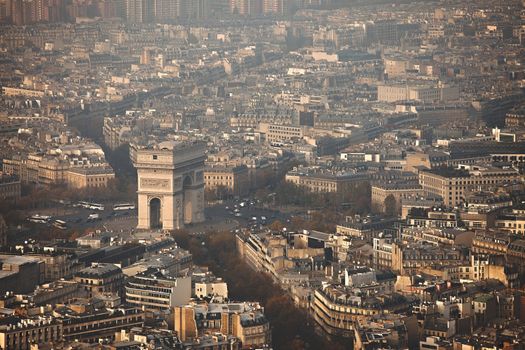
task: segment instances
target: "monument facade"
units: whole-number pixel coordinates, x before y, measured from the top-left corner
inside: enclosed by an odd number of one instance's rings
[[[185,224],[204,222],[204,166],[206,145],[201,142],[180,142],[166,141],[153,146],[143,147],[132,145],[130,151],[131,158],[137,171],[138,185],[138,229],[159,229],[170,230],[183,228]]]

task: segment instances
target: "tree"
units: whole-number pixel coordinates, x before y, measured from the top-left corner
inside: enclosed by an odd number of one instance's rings
[[[217,199],[224,200],[229,198],[230,196],[231,198],[231,192],[229,188],[223,185],[220,185],[215,188],[215,191]]]
[[[389,195],[385,198],[384,202],[385,214],[388,216],[397,216],[398,212],[397,206],[397,202],[395,198],[391,193],[390,195]]]
[[[275,220],[270,224],[269,228],[274,231],[283,231],[281,230],[285,227],[283,223],[279,220]]]
[[[296,307],[293,301],[280,286],[275,284],[271,278],[266,274],[252,270],[239,256],[236,250],[236,236],[229,232],[209,232],[202,236],[192,236],[183,230],[178,230],[172,234],[182,248],[189,249],[192,255],[195,264],[208,266],[215,275],[224,278],[228,285],[229,294],[233,300],[243,301],[258,300],[265,309],[265,313],[272,326],[272,341],[274,349],[344,349],[343,345],[335,342],[329,342],[317,335],[313,326],[313,322],[305,311]]]

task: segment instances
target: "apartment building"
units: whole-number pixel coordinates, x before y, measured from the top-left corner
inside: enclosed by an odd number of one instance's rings
[[[66,176],[68,187],[75,189],[92,188],[103,187],[107,187],[110,182],[115,179],[115,173],[111,167],[79,167],[77,168],[71,168],[66,172]]]
[[[402,273],[406,273],[417,272],[419,268],[434,264],[453,264],[464,261],[464,257],[460,251],[453,248],[438,246],[434,246],[422,243],[417,244],[405,245],[394,243],[392,246],[392,270]]]
[[[336,193],[341,194],[348,194],[354,187],[368,184],[369,178],[367,174],[340,173],[336,172],[315,172],[303,171],[300,169],[288,171],[285,177],[286,181],[307,189],[312,192]]]
[[[45,185],[66,184],[71,188],[76,189],[94,187],[106,187],[111,180],[115,178],[115,174],[113,170],[105,161],[99,162],[97,160],[93,163],[86,159],[68,161],[56,158],[46,158],[40,155],[34,154],[30,154],[25,157],[14,157],[11,159],[3,159],[3,171],[7,174],[14,175],[18,177],[22,183],[32,183]]]
[[[280,142],[284,142],[296,139],[301,139],[306,133],[308,127],[304,126],[280,125],[276,124],[260,123],[259,122],[258,131],[266,135],[266,141],[269,143]]]
[[[65,278],[69,278],[82,269],[84,265],[78,262],[78,260],[70,254],[62,253],[39,253],[29,252],[25,254],[39,260],[44,263],[44,282],[50,282]]]
[[[205,168],[204,173],[205,190],[210,191],[217,191],[223,188],[229,195],[241,196],[245,195],[249,189],[250,183],[249,172],[246,165],[240,165],[238,166],[229,167],[221,166],[209,166]]]
[[[519,173],[513,169],[488,168],[473,166],[466,169],[446,168],[439,168],[422,171],[419,175],[419,182],[422,187],[424,192],[430,195],[436,195],[442,198],[445,205],[451,207],[455,207],[464,202],[466,196],[469,192],[487,189],[502,185],[520,182],[521,180]]]
[[[472,246],[472,252],[474,253],[492,255],[507,255],[508,247],[511,241],[509,235],[499,232],[484,232],[480,231],[475,234],[473,239]]]
[[[397,85],[378,85],[378,101],[388,102],[392,102],[412,100],[430,103],[439,101],[443,102],[457,100],[459,97],[459,88],[456,86],[450,86],[439,84],[437,86],[417,85],[404,85],[401,84]]]
[[[460,251],[452,248],[420,241],[408,244],[403,244],[396,242],[389,238],[375,238],[373,241],[373,262],[375,267],[381,269],[390,269],[402,274],[407,273],[416,273],[419,269],[436,264],[449,264],[456,265],[460,263],[464,263],[465,258]],[[438,239],[446,239],[446,237],[437,236]]]
[[[115,339],[115,333],[124,330],[129,330],[134,327],[143,327],[146,315],[139,309],[124,305],[119,306],[115,308],[105,308],[102,304],[100,309],[88,304],[71,304],[66,307],[58,307],[55,312],[62,322],[63,328],[63,340],[72,341],[76,340],[88,343],[94,343],[99,341],[99,339]]]
[[[433,207],[428,209],[420,208],[415,207],[409,210],[406,216],[407,224],[414,227],[437,228],[443,229],[446,228],[454,228],[458,226],[459,222],[459,217],[457,213],[440,208]]]
[[[30,294],[23,296],[23,301],[39,306],[50,305],[55,305],[61,303],[65,303],[74,298],[82,298],[87,295],[86,291],[80,286],[80,284],[74,281],[61,280],[39,286]]]
[[[152,268],[145,271],[130,278],[125,287],[126,300],[129,304],[141,307],[146,310],[169,310],[174,307],[185,304],[191,299],[191,277],[171,277],[162,274],[160,270]]]
[[[0,294],[5,294],[6,292],[25,293],[29,293],[33,291],[37,285],[43,282],[44,276],[44,263],[33,257],[13,255],[1,254],[0,257]]]
[[[503,214],[498,215],[495,221],[495,226],[498,230],[509,232],[520,235],[525,235],[525,209],[521,209],[515,208],[502,213]]]
[[[249,113],[235,114],[229,118],[229,125],[233,128],[250,128],[254,129],[258,128],[260,123],[265,123],[279,125],[290,125],[293,123],[294,115],[291,113],[284,113],[281,112],[273,114],[253,114]]]
[[[123,283],[123,276],[122,271],[117,265],[106,263],[94,263],[90,266],[80,271],[75,274],[74,280],[80,283],[89,294],[90,297],[107,292],[119,292]]]
[[[375,183],[371,188],[371,199],[372,209],[376,212],[384,213],[388,210],[392,210],[396,213],[401,213],[402,205],[403,200],[407,199],[421,197],[424,193],[418,182],[404,181],[398,181],[396,182],[383,182]],[[391,197],[395,200],[388,204],[387,198]],[[387,208],[388,206],[392,206],[392,208]]]
[[[181,340],[185,341],[197,338],[198,335],[205,333],[218,333],[235,336],[242,342],[243,348],[262,347],[271,343],[271,332],[270,325],[264,314],[263,310],[258,303],[252,303],[244,302],[242,303],[219,303],[191,304],[175,307],[174,312],[174,327]]]
[[[391,269],[392,267],[393,242],[392,238],[387,238],[379,237],[377,238],[373,238],[373,259],[372,257],[373,266],[378,269]]]
[[[22,319],[22,318],[12,316],[0,325],[0,349],[9,349],[26,350],[33,349],[33,344],[41,344],[62,341],[63,333],[63,327],[61,322],[51,317],[43,317]]]
[[[376,294],[372,297],[366,296],[360,296],[355,293],[353,289],[340,285],[328,285],[315,290],[312,305],[312,312],[315,320],[320,327],[330,336],[338,336],[350,338],[354,336],[354,332],[355,322],[362,317],[367,316],[378,315],[399,312],[408,309],[409,304],[406,298],[396,293],[386,294]]]
[[[46,185],[60,184],[66,182],[66,172],[70,165],[66,162],[56,158],[43,158],[38,165],[38,183]]]

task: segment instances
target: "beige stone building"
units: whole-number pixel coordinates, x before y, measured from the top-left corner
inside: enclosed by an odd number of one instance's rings
[[[430,85],[412,85],[401,84],[397,85],[378,85],[378,101],[391,102],[414,100],[428,103],[440,101],[444,102],[456,100],[459,98],[459,88],[455,86],[448,86],[440,84],[436,86]]]
[[[90,297],[107,292],[119,292],[123,284],[123,274],[121,269],[115,265],[111,264],[95,263],[93,265],[80,271],[75,274],[74,280],[82,285],[83,288],[88,292]]]
[[[45,93],[44,91],[20,88],[10,87],[4,87],[6,86],[2,87],[2,93],[7,96],[21,96],[34,97],[39,98],[44,97]]]
[[[525,235],[525,209],[513,209],[503,213],[496,218],[495,223],[496,228],[503,231],[510,232],[514,234]]]
[[[422,167],[429,169],[447,165],[447,161],[450,159],[449,155],[443,152],[430,151],[426,152],[415,152],[407,154],[405,160],[406,162],[403,170],[418,173]]]
[[[419,181],[425,193],[439,196],[443,199],[443,203],[450,207],[455,207],[462,203],[469,192],[487,189],[501,185],[509,184],[522,181],[518,171],[512,169],[486,168],[473,166],[465,169],[444,168],[422,171],[419,175]]]
[[[71,188],[106,187],[111,180],[115,178],[114,170],[105,161],[100,163],[90,164],[73,164],[63,159],[45,157],[37,154],[30,154],[25,158],[17,157],[3,160],[3,172],[7,174],[18,176],[21,183],[32,183],[46,185],[66,184]]]
[[[73,304],[71,303],[67,305],[66,313],[60,315],[63,320],[63,340],[72,342],[76,340],[80,342],[89,343],[95,343],[102,339],[113,339],[116,332],[126,331],[134,327],[143,327],[146,313],[139,309],[125,305],[119,305],[118,307],[110,309],[95,309],[81,300],[79,303]]]
[[[409,67],[409,62],[407,59],[399,58],[384,58],[383,60],[384,68],[384,72],[390,77],[405,76]]]
[[[44,271],[43,282],[49,282],[56,281],[65,278],[70,278],[77,272],[81,270],[84,266],[81,262],[80,264],[77,259],[71,255],[64,253],[59,254],[45,253],[28,253],[27,256],[30,256],[39,260],[44,264]]]
[[[385,213],[387,210],[387,197],[392,196],[395,200],[395,212],[401,213],[402,203],[404,199],[416,198],[419,196],[423,195],[423,190],[419,184],[406,181],[402,183],[378,183],[371,186],[371,200],[372,210],[376,212]]]
[[[66,176],[68,187],[75,189],[98,187],[107,187],[110,181],[115,180],[115,174],[112,168],[108,167],[88,167],[84,168],[79,167],[77,168],[71,168],[67,171]]]
[[[221,329],[223,333],[233,335],[240,339],[243,345],[247,347],[267,344],[271,344],[271,333],[270,324],[262,314],[252,313],[245,314],[233,313],[226,314],[224,312],[221,316]]]
[[[248,168],[244,165],[239,165],[241,166],[227,167],[214,166],[205,168],[204,175],[205,189],[208,191],[213,191],[222,187],[227,190],[229,194],[237,196],[242,196],[246,194],[249,189],[250,182]]]
[[[326,173],[307,173],[299,171],[290,171],[285,175],[285,180],[298,186],[303,187],[312,192],[323,193],[336,193],[344,200],[351,197],[351,195],[355,188],[361,186],[368,186],[369,180],[368,176],[365,174],[348,174]]]
[[[69,164],[67,162],[54,158],[47,159],[43,158],[38,164],[38,183],[40,184],[47,185],[58,184],[66,182],[66,172],[69,168]]]
[[[50,305],[55,305],[61,303],[65,303],[74,298],[83,298],[87,296],[87,292],[82,288],[78,282],[66,280],[61,280],[39,286],[34,292],[24,297],[23,301],[39,306]]]
[[[13,157],[12,159],[3,159],[2,162],[2,171],[6,174],[19,176],[21,179],[21,161],[22,160],[17,157]]]
[[[306,133],[307,127],[303,126],[281,125],[276,124],[260,123],[258,129],[262,133],[266,135],[266,141],[270,143],[275,142],[280,142],[287,141],[295,139],[299,139],[303,137]]]
[[[38,344],[58,342],[62,341],[63,333],[63,328],[62,323],[51,317],[47,318],[40,317],[33,319],[25,319],[11,323],[2,324],[0,327],[0,349],[11,349],[26,350],[33,349],[32,344]]]
[[[435,264],[452,265],[464,264],[465,262],[460,252],[449,247],[435,245],[423,242],[419,242],[408,245],[393,242],[389,239],[381,238],[373,238],[373,262],[375,267],[381,269],[390,269],[400,274],[411,273],[417,273],[422,268],[430,266]]]
[[[229,118],[229,125],[233,128],[252,128],[254,129],[258,127],[260,123],[266,123],[280,125],[291,125],[293,122],[293,114],[258,115],[260,114],[237,114]]]
[[[406,309],[408,306],[404,298],[398,295],[390,294],[374,293],[375,297],[358,296],[353,293],[352,288],[347,288],[341,285],[328,285],[315,290],[312,303],[312,312],[315,320],[320,327],[330,336],[340,336],[346,338],[350,338],[354,336],[355,322],[363,317],[368,316],[393,313]]]
[[[219,332],[225,335],[231,335],[236,337],[242,342],[243,348],[261,347],[271,343],[271,332],[270,325],[263,312],[257,303],[234,303],[220,304],[210,303],[197,305],[191,304],[174,308],[174,329],[177,333],[182,341],[186,341],[193,340],[206,333]]]
[[[481,232],[477,232],[472,242],[472,252],[474,253],[492,255],[506,255],[508,251],[508,247],[511,241],[509,235],[505,233],[499,233],[483,232],[479,231]]]

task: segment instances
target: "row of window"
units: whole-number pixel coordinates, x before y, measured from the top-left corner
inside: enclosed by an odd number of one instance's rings
[[[205,174],[204,179],[215,180],[231,180],[235,177],[232,176],[214,175],[206,175]]]

